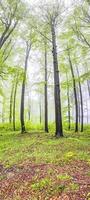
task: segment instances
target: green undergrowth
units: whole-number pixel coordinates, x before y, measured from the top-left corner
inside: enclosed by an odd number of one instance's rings
[[[34,131],[29,133],[21,134],[20,131],[13,132],[9,131],[1,130],[0,133],[0,163],[4,164],[7,167],[20,163],[23,161],[28,160],[31,162],[38,163],[49,163],[58,164],[62,166],[63,165],[74,160],[84,160],[90,163],[90,136],[89,132],[81,133],[75,133],[65,132],[64,134],[64,138],[57,139],[55,138],[53,133],[47,133],[47,134],[41,131],[40,132],[36,132]]]
[[[35,124],[29,121],[25,123],[26,129],[27,131],[31,130],[36,131],[36,130],[40,131],[43,130],[43,125],[39,123],[37,123]],[[0,130],[3,131],[13,131],[13,124],[11,123],[12,124],[8,123],[0,123]],[[16,127],[16,131],[20,131],[21,127],[20,126],[20,122],[16,122],[15,129]]]
[[[25,123],[26,131],[28,132],[37,131],[39,132],[44,131],[44,125],[39,123],[33,123],[32,121],[28,121],[26,122]],[[8,123],[0,123],[0,132],[11,131],[13,131],[13,126],[12,122],[11,124],[7,122]],[[63,125],[64,133],[68,134],[66,133],[71,134],[69,133],[73,134],[75,129],[75,124],[71,124],[71,129],[69,132],[68,128],[68,124],[64,123]],[[55,133],[55,123],[53,122],[48,124],[48,128],[50,133]],[[85,135],[89,135],[90,131],[90,125],[85,125],[84,123],[84,131]],[[15,126],[16,127],[16,131],[20,131],[21,129],[20,122],[18,121]],[[77,134],[77,137],[81,135],[79,134],[81,133]],[[80,125],[79,128],[80,130]],[[76,133],[75,136],[76,138]],[[82,133],[81,134],[82,136]]]
[[[46,188],[50,186],[51,184],[51,180],[47,178],[44,178],[40,180],[39,181],[32,184],[31,186],[33,190],[41,190]]]
[[[53,183],[50,179],[46,178],[41,179],[43,180],[39,180],[39,181],[32,184],[31,187],[35,193],[36,190],[37,193],[41,191],[44,191],[44,194],[47,190],[47,199],[50,199],[50,196],[54,195],[59,193],[59,194],[63,192],[65,189],[65,185],[63,184],[57,184]]]

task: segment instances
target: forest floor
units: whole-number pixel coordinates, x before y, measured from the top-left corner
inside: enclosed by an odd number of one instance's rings
[[[2,131],[0,134],[0,200],[90,200],[90,137],[89,132],[81,134],[79,133],[65,134],[65,137],[60,139],[56,139],[52,134],[38,133],[37,132],[33,133],[27,133],[22,135],[18,132],[12,133],[14,132],[8,132]]]

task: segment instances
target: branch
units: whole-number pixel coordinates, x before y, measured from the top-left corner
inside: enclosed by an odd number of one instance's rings
[[[51,43],[52,43],[52,40],[50,39],[46,36],[40,31],[36,28],[38,27],[33,26],[35,25],[30,24],[37,32],[45,38]]]
[[[2,47],[6,41],[12,33],[16,27],[18,23],[18,21],[16,21],[13,27],[8,33],[6,31],[7,35],[5,34],[7,36],[3,37],[3,40],[1,41],[0,48],[2,48]]]

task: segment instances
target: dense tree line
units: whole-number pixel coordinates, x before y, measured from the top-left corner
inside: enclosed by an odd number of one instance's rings
[[[1,98],[0,107],[1,112],[0,117],[2,122],[9,122],[13,128],[14,132],[16,129],[16,122],[21,121],[21,132],[24,133],[27,129],[25,124],[27,120],[32,121],[32,101],[35,101],[35,94],[37,93],[39,98],[37,100],[39,103],[39,107],[35,106],[36,114],[39,108],[38,117],[41,124],[43,123],[45,132],[49,133],[49,122],[50,124],[49,113],[51,112],[53,116],[53,121],[55,121],[55,133],[56,137],[63,137],[63,130],[67,127],[69,131],[73,127],[75,127],[75,132],[84,131],[84,125],[89,122],[89,107],[88,105],[90,101],[90,78],[89,61],[90,39],[89,33],[90,27],[90,17],[89,12],[90,6],[90,2],[86,0],[77,2],[72,1],[70,5],[66,4],[65,1],[60,1],[56,0],[52,2],[50,1],[39,1],[35,5],[18,0],[10,1],[12,0],[5,0],[0,2],[0,84],[0,94]],[[53,109],[50,109],[50,101],[54,96]],[[30,75],[30,65],[33,65],[33,73]],[[85,111],[87,115],[85,120]],[[34,65],[33,63],[32,59],[34,59]],[[7,96],[7,90],[8,92],[8,99]],[[31,100],[34,94],[33,100]]]

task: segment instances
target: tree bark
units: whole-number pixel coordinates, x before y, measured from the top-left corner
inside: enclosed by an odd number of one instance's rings
[[[78,77],[79,89],[80,93],[80,97],[81,109],[81,132],[83,132],[83,102],[82,89],[80,79],[78,67],[76,66]]]
[[[60,90],[60,85],[59,76],[58,63],[57,54],[56,39],[55,27],[55,23],[53,21],[51,25],[52,39],[52,44],[53,52],[52,50],[53,55],[53,59],[54,73],[54,88],[55,104],[55,113],[56,129],[56,136],[58,137],[62,137],[63,135],[62,119],[61,107],[61,103]]]
[[[69,50],[68,48],[68,52],[69,60],[70,68],[72,76],[73,83],[73,87],[75,102],[75,112],[76,110],[75,116],[76,114],[75,119],[76,117],[75,122],[75,132],[78,132],[78,103],[77,96],[76,87],[76,83],[74,73],[72,64]]]
[[[48,99],[47,94],[47,49],[46,45],[47,45],[45,41],[45,132],[49,133],[48,132],[48,100],[47,97]]]
[[[31,109],[30,100],[30,96],[28,94],[28,119],[30,122],[31,118]]]
[[[89,97],[90,97],[90,81],[88,80],[87,79],[87,84]]]
[[[42,122],[42,111],[41,104],[41,100],[39,104],[40,114],[40,125]]]
[[[15,132],[16,128],[15,124],[16,122],[16,118],[15,114],[16,108],[16,97],[17,89],[18,81],[18,77],[15,84],[14,94],[14,98],[13,107],[13,129]]]
[[[90,81],[87,77],[87,85],[89,97],[90,99]],[[89,72],[88,67],[86,63],[85,69],[85,73],[87,73],[88,75],[88,70]]]
[[[68,106],[68,130],[70,130],[71,126],[71,118],[70,105],[70,94],[69,87],[68,74],[66,72],[67,85],[67,92]]]
[[[87,126],[89,123],[89,117],[88,112],[89,114],[88,107],[88,101],[86,101],[86,105],[87,113]]]
[[[30,46],[27,41],[26,55],[25,62],[24,73],[22,86],[21,99],[21,107],[20,114],[21,128],[21,133],[23,133],[27,130],[25,128],[24,115],[24,108],[25,94],[25,85],[26,77],[28,62],[28,60],[31,47],[31,43]]]
[[[12,112],[13,100],[13,96],[14,88],[14,84],[12,84],[11,94],[10,99],[10,110],[9,119],[9,123],[12,123]]]

